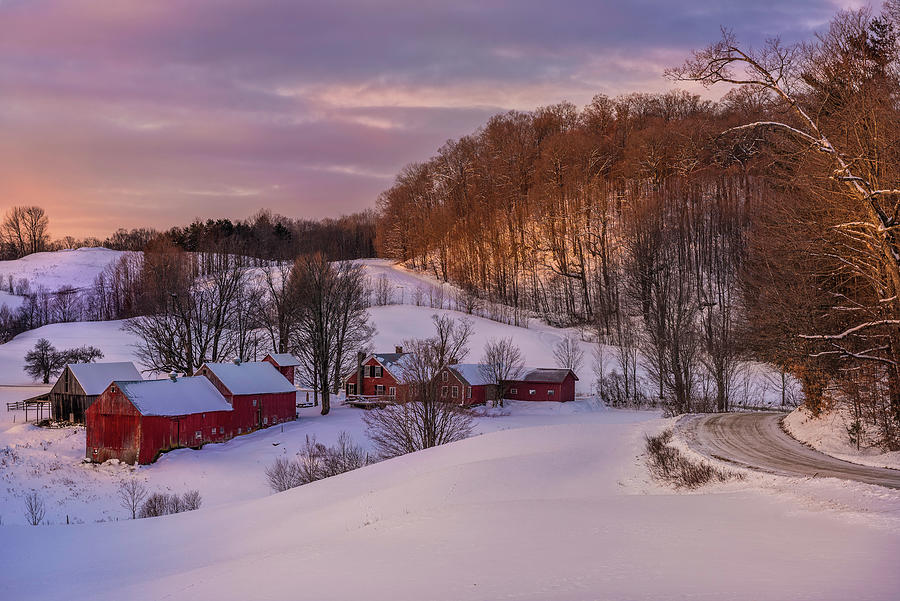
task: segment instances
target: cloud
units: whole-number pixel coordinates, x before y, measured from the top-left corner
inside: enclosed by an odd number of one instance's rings
[[[779,33],[787,40],[804,39],[844,5],[827,2],[664,1],[606,2],[591,0],[458,0],[454,2],[347,0],[332,3],[278,0],[262,3],[231,0],[115,0],[7,0],[0,4],[0,192],[3,204],[38,203],[49,209],[54,234],[105,235],[117,226],[166,226],[198,217],[246,217],[262,205],[292,216],[320,217],[367,208],[404,163],[428,157],[447,139],[470,133],[495,111],[528,109],[565,100],[586,104],[593,94],[667,89],[661,70],[717,36],[720,25],[733,26],[738,36],[752,44]]]

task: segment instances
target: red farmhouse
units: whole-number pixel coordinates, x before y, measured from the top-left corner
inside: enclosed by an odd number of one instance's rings
[[[208,442],[221,442],[233,436],[232,407],[206,378],[200,377],[173,378],[164,380],[118,381],[112,382],[86,411],[86,457],[98,463],[114,458],[127,463],[150,464],[163,451],[181,447],[199,447]]]
[[[393,397],[397,402],[403,402],[407,400],[408,392],[408,385],[402,383],[402,362],[408,353],[402,353],[402,347],[397,347],[395,353],[379,353],[360,360],[358,368],[346,375],[343,383],[345,392],[349,396]]]
[[[195,375],[207,377],[234,409],[233,421],[236,435],[274,424],[296,419],[297,389],[271,364],[266,362],[205,363]]]
[[[300,361],[290,353],[279,353],[273,354],[269,353],[262,360],[273,365],[292,385],[295,381],[295,368],[300,366]]]
[[[521,378],[505,381],[506,391],[505,398],[512,400],[539,401],[573,401],[575,397],[575,383],[578,379],[572,370],[568,369],[542,368],[529,368]]]
[[[439,399],[467,405],[474,404],[482,404],[496,399],[496,386],[481,374],[481,364],[453,364],[444,368],[436,375]]]

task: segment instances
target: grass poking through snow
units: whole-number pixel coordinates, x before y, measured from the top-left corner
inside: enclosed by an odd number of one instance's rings
[[[733,479],[743,479],[743,474],[720,469],[704,461],[695,461],[687,457],[675,447],[670,444],[673,436],[673,431],[669,429],[655,436],[645,436],[648,466],[652,474],[658,479],[678,487],[697,488],[711,482],[723,482]]]

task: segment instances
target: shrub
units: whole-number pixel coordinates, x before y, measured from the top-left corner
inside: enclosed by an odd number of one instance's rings
[[[181,497],[177,494],[155,493],[149,495],[141,507],[139,517],[144,518],[161,516],[199,509],[202,503],[202,498],[198,490],[190,490]]]
[[[673,431],[669,429],[656,436],[645,436],[648,467],[654,476],[677,487],[696,488],[713,481],[723,482],[732,479],[742,479],[744,475],[715,467],[707,462],[691,460],[670,444],[673,436]]]
[[[359,446],[354,444],[349,433],[341,432],[335,445],[330,448],[317,442],[315,436],[307,435],[304,447],[294,459],[279,457],[264,471],[270,486],[275,492],[281,492],[295,487],[362,467],[370,463],[369,455]]]

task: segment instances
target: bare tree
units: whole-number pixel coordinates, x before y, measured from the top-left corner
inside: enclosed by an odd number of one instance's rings
[[[447,351],[436,337],[428,339],[405,340],[404,347],[408,352],[400,365],[401,382],[409,387],[411,396],[414,400],[367,412],[363,417],[368,434],[380,456],[391,457],[463,439],[469,436],[474,426],[472,416],[466,408],[439,398],[435,375],[446,365],[442,357]]]
[[[463,361],[468,354],[468,342],[474,330],[474,322],[469,318],[456,319],[446,314],[444,315],[432,315],[432,321],[435,327],[436,359],[437,363],[442,366]]]
[[[46,510],[43,498],[35,491],[31,491],[25,495],[25,514],[29,524],[36,526],[42,522],[45,516]]]
[[[140,508],[144,500],[147,496],[148,492],[144,484],[135,478],[130,478],[121,482],[118,491],[118,495],[121,506],[131,513],[132,519],[136,519]]]
[[[496,391],[497,401],[502,408],[504,397],[508,389],[508,381],[519,378],[524,368],[524,361],[521,351],[513,342],[512,338],[490,339],[485,346],[479,368],[482,377],[488,382],[492,382]]]
[[[560,340],[554,348],[554,357],[558,366],[564,368],[570,369],[574,372],[577,373],[583,365],[584,353],[578,340],[575,336],[569,335]]]

